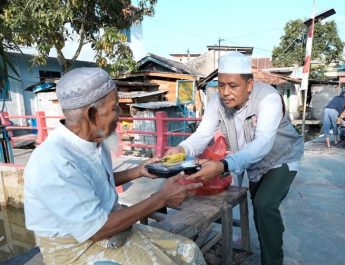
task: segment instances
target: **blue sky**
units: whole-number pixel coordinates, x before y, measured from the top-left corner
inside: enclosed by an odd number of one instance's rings
[[[186,53],[188,48],[191,53],[202,53],[207,51],[207,45],[218,45],[218,38],[224,39],[220,45],[243,46],[249,46],[254,47],[253,57],[260,57],[271,56],[272,47],[279,45],[279,40],[284,32],[284,26],[289,20],[309,18],[312,12],[313,0],[291,0],[287,1],[271,0],[253,1],[247,0],[158,0],[154,17],[145,17],[143,23],[143,31],[145,51],[167,57],[172,53]],[[337,24],[339,36],[345,43],[345,0],[316,0],[316,14],[333,7],[337,13],[326,20],[334,20]]]

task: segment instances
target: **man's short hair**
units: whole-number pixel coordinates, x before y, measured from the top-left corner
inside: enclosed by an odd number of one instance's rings
[[[97,101],[101,98],[105,96],[116,88],[115,81],[111,79],[108,73],[102,69],[97,67],[83,67],[81,68],[77,68],[68,72],[64,75],[62,77],[58,83],[56,89],[57,96],[59,100],[61,107],[66,110],[72,109],[76,109],[84,107],[93,103]]]

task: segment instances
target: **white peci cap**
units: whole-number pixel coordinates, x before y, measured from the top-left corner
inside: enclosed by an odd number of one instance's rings
[[[251,57],[236,51],[231,51],[224,55],[219,58],[218,63],[218,73],[239,74],[252,74]]]
[[[70,71],[63,75],[56,87],[56,93],[61,105],[62,109],[75,109],[84,107],[90,104],[95,102],[101,98],[105,96],[112,91],[116,89],[115,83],[106,71],[100,68],[96,67],[84,67],[80,68],[77,68]]]

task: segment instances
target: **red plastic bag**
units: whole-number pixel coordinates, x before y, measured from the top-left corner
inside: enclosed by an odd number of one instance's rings
[[[213,141],[213,144],[207,147],[201,155],[199,155],[200,160],[201,159],[205,159],[220,160],[224,159],[227,154],[227,149],[228,147],[226,139],[224,135],[219,131],[218,130],[215,134]]]
[[[219,131],[217,131],[214,137],[213,144],[207,147],[204,151],[199,157],[200,159],[223,160],[228,153],[227,150],[228,145],[225,136]],[[212,195],[220,193],[227,189],[232,182],[232,176],[230,175],[226,177],[217,176],[210,180],[205,182],[203,182],[203,186],[195,190],[195,195]],[[199,182],[196,180],[190,181],[186,180],[182,180],[182,184],[186,184],[194,182]]]

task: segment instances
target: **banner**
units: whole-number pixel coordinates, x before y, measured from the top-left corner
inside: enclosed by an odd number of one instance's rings
[[[193,103],[194,101],[194,90],[195,82],[191,80],[177,80],[176,95],[176,103],[178,104],[182,104]]]

